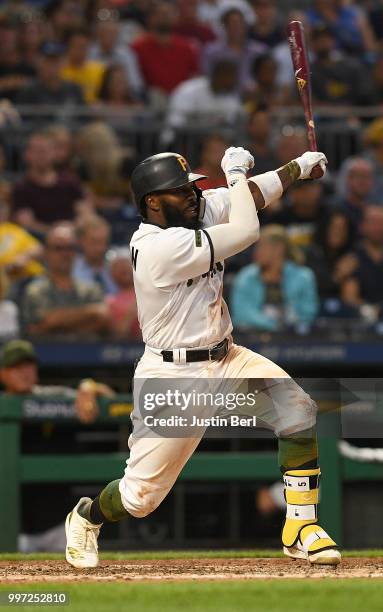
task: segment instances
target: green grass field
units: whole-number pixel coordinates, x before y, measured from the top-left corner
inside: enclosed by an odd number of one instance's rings
[[[54,582],[34,584],[0,584],[0,592],[66,592],[69,597],[69,605],[57,608],[73,612],[98,612],[126,610],[130,612],[238,612],[246,611],[269,612],[379,612],[383,611],[383,579],[341,579],[324,577],[317,579],[303,578],[274,580],[268,579],[214,581],[210,580],[201,581],[197,579],[175,582],[148,581],[142,582],[122,582],[64,583]],[[169,559],[188,559],[281,557],[280,553],[275,551],[253,551],[222,551],[204,552],[200,551],[141,553],[105,553],[100,556],[104,559],[116,560]],[[1,554],[0,561],[62,559],[62,555],[37,555]],[[345,557],[383,557],[383,551],[379,550],[348,551]],[[16,609],[27,610],[46,610],[46,606],[20,606]],[[0,605],[0,611],[7,608]]]
[[[181,611],[204,612],[236,612],[249,611],[286,612],[290,610],[296,612],[362,612],[381,612],[383,599],[383,581],[357,580],[343,580],[335,581],[331,579],[315,580],[300,579],[293,581],[275,581],[271,580],[247,582],[237,581],[222,583],[205,582],[201,583],[190,582],[180,583],[150,584],[146,583],[136,584],[106,583],[61,585],[61,584],[12,586],[12,592],[34,592],[49,591],[64,592],[69,595],[69,605],[59,608],[73,612],[99,612],[125,610],[136,612],[177,612]],[[10,586],[0,585],[0,592],[10,590]],[[32,610],[34,606],[17,606],[18,609]]]

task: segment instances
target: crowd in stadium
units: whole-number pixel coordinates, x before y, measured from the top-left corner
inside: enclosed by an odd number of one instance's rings
[[[293,110],[299,102],[285,32],[287,18],[298,17],[305,22],[311,53],[314,108],[325,112],[319,123],[324,131],[340,119],[357,133],[356,146],[322,181],[298,181],[281,200],[260,213],[262,232],[257,246],[228,261],[226,294],[235,326],[273,332],[287,328],[305,333],[321,317],[358,319],[377,327],[383,320],[383,120],[378,113],[383,100],[383,1],[320,0],[295,3],[301,12],[291,12],[291,3],[266,0],[12,0],[0,2],[0,334],[4,337],[27,335],[34,339],[50,335],[66,339],[88,337],[140,340],[128,245],[139,219],[130,189],[129,175],[143,153],[129,137],[130,126],[146,128],[152,122],[160,127],[149,155],[168,149],[188,155],[188,150],[180,150],[176,134],[197,124],[203,128],[192,164],[209,178],[199,184],[203,190],[226,184],[219,162],[230,144],[244,145],[254,154],[256,175],[283,165],[307,149],[306,132]],[[368,117],[369,106],[378,110]]]

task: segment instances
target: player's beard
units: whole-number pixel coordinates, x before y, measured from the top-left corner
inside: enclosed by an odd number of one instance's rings
[[[187,218],[183,211],[164,202],[162,202],[162,208],[163,214],[166,219],[167,227],[183,227],[187,229],[200,229],[199,211],[195,218]]]

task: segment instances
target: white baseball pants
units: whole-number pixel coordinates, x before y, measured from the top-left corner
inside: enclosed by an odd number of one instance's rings
[[[250,411],[245,408],[241,409],[241,414],[250,416],[254,414],[279,436],[286,436],[314,427],[316,420],[316,405],[306,393],[291,379],[285,371],[268,359],[241,346],[231,344],[227,356],[220,361],[206,361],[181,365],[163,362],[161,354],[147,347],[137,367],[135,374],[135,385],[146,379],[220,379],[225,385],[225,379],[283,379],[280,386],[283,392],[278,400],[264,406],[260,405]],[[137,400],[135,395],[135,406],[132,414],[133,430],[129,440],[130,455],[124,475],[119,485],[123,505],[130,514],[136,517],[144,517],[157,508],[171,489],[184,466],[198,445],[203,434],[196,437],[181,437],[173,438],[156,436],[144,437],[134,435],[142,423],[142,412],[136,404]],[[232,386],[234,381],[226,381]]]

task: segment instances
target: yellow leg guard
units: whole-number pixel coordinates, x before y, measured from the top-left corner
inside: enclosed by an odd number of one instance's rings
[[[282,540],[285,554],[291,557],[308,559],[311,563],[326,564],[336,564],[340,562],[340,553],[336,550],[337,545],[323,529],[317,525],[317,510],[319,499],[319,488],[320,470],[319,468],[308,470],[290,470],[284,474],[285,496],[287,505],[286,518],[282,533]]]

